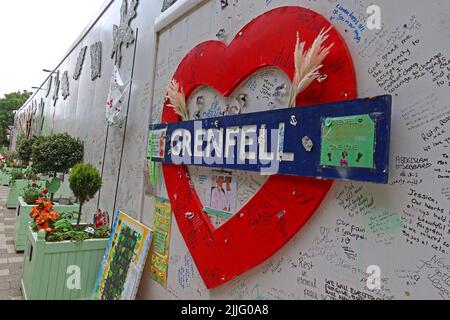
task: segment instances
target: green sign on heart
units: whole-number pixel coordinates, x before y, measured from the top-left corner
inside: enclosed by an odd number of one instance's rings
[[[336,118],[329,118],[325,119],[322,130],[321,165],[324,166],[358,168],[374,168],[375,132],[375,124],[369,115],[360,115],[358,116],[352,116]]]

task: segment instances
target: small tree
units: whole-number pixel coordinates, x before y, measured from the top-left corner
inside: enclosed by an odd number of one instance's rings
[[[77,198],[80,204],[79,212],[78,214],[77,227],[80,223],[81,217],[83,204],[93,198],[102,186],[102,182],[100,173],[95,167],[90,164],[83,164],[79,163],[72,170],[69,179],[70,187],[72,191]]]
[[[39,146],[39,144],[45,141],[45,137],[41,137],[33,136],[33,137],[27,140],[23,140],[18,144],[16,149],[18,155],[18,159],[23,161],[26,162],[32,161],[32,155],[33,149]]]
[[[53,202],[54,193],[56,193],[60,185],[60,181],[57,177],[57,173],[67,174],[70,169],[78,163],[83,161],[84,150],[83,143],[78,139],[73,137],[66,133],[62,134],[57,134],[49,136],[32,148],[33,171],[46,175],[50,175],[54,177],[51,183],[48,184],[47,188],[51,193],[51,199]]]
[[[17,152],[15,151],[10,151],[12,150],[5,149],[3,152],[3,157],[4,155],[6,165],[9,167],[16,167],[14,163],[17,158]]]

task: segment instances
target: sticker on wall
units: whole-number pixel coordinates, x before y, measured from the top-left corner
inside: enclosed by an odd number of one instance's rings
[[[137,292],[141,277],[148,253],[152,236],[152,231],[147,227],[138,222],[122,212],[119,212],[114,220],[112,231],[102,263],[93,294],[93,299],[98,300],[134,300]]]
[[[151,278],[165,288],[167,287],[167,276],[169,255],[171,224],[171,216],[172,212],[171,208],[170,201],[159,197],[155,197],[154,224],[154,237],[151,248],[151,264],[150,268],[151,274]]]
[[[124,125],[126,118],[126,107],[125,103],[126,99],[126,94],[129,88],[129,82],[125,83],[122,78],[118,69],[115,65],[113,71],[110,82],[110,87],[108,96],[106,104],[106,121],[108,125],[121,127]]]
[[[179,93],[190,99],[191,94],[202,85],[208,85],[224,96],[230,96],[241,83],[255,72],[266,67],[279,68],[298,85],[288,98],[298,107],[336,101],[355,99],[357,94],[355,73],[351,57],[343,39],[325,18],[313,11],[300,7],[282,7],[267,12],[253,20],[238,33],[229,45],[220,41],[207,41],[196,46],[181,62],[173,78],[179,86]],[[223,284],[263,262],[287,243],[313,215],[332,185],[332,181],[293,176],[272,175],[253,198],[227,222],[216,230],[211,223],[197,194],[185,165],[163,164],[163,172],[173,212],[180,230],[198,269],[207,287],[214,288]],[[317,66],[316,70],[295,79],[295,74],[301,74],[299,66],[294,60],[294,52],[299,58],[311,47],[323,61],[322,67]],[[183,104],[167,99],[163,110],[162,125],[180,122]],[[301,127],[302,119],[296,117],[296,122],[289,116],[283,129]],[[223,120],[219,117],[211,126],[220,130]],[[306,134],[298,138],[297,145],[306,153],[302,140]],[[314,145],[321,143],[309,136]],[[280,93],[286,91],[285,86],[278,89]],[[241,116],[236,114],[222,119]],[[321,150],[313,146],[310,151]],[[279,154],[284,151],[279,147]],[[282,141],[282,135],[277,138]],[[319,135],[321,127],[319,122]]]
[[[375,121],[368,115],[357,115],[355,116],[336,118],[326,118],[323,125],[322,134],[321,165],[326,166],[357,168],[363,168],[374,169],[375,136]]]

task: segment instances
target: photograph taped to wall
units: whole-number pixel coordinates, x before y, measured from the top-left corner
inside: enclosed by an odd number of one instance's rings
[[[151,159],[160,159],[165,157],[166,139],[166,133],[167,129],[162,129],[160,130],[152,130],[150,133],[149,150],[149,154]]]
[[[214,171],[211,180],[211,193],[210,202],[208,208],[219,211],[234,214],[236,210],[237,196],[237,182],[236,177],[233,177],[231,173],[225,173]]]

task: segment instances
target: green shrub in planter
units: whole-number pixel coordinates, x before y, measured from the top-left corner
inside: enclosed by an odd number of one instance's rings
[[[10,184],[7,201],[7,208],[10,209],[15,209],[17,208],[18,198],[24,195],[24,190],[29,186],[30,182],[34,182],[38,185],[40,189],[44,190],[45,186],[45,181],[31,181],[27,180],[19,179]]]
[[[45,141],[45,137],[40,137],[34,136],[27,140],[23,140],[19,145],[18,143],[17,148],[16,147],[18,159],[27,162],[32,161],[32,155],[33,149],[39,146],[39,144]]]
[[[25,257],[23,265],[22,280],[22,291],[26,299],[88,299],[95,285],[96,277],[109,239],[109,230],[105,228],[95,230],[92,225],[80,225],[80,209],[78,213],[78,222],[75,226],[71,222],[73,215],[69,213],[60,215],[49,199],[40,199],[30,213],[33,220],[28,226]],[[98,190],[101,184],[100,176],[97,170],[91,166],[82,164],[75,166],[71,176],[71,184],[82,204],[91,198]],[[80,290],[75,290],[67,286],[67,276],[68,268],[75,265],[81,269]]]
[[[46,233],[42,230],[38,233],[34,232],[28,225],[25,256],[22,268],[21,288],[25,299],[32,300],[66,300],[89,299],[92,293],[101,264],[108,242],[108,238],[100,239],[91,239],[81,242],[68,241],[56,242],[50,242],[46,241]],[[76,265],[81,269],[80,280],[80,290],[75,290],[67,286],[67,281],[70,274],[67,273],[70,267]]]
[[[17,168],[13,168],[10,174],[10,184],[14,184],[16,180],[22,180],[24,178],[24,174],[22,169]]]
[[[15,161],[18,157],[17,152],[6,149],[7,150],[2,151],[2,155],[4,156],[5,160],[6,166],[11,168],[13,167],[17,167],[17,164],[16,166]]]
[[[23,194],[23,200],[29,205],[34,205],[39,198],[45,197],[46,193],[41,189],[37,183],[33,182],[32,182],[26,187],[25,188]]]
[[[80,206],[77,223],[79,225],[81,217],[83,204],[93,198],[100,188],[101,188],[102,184],[101,176],[99,172],[95,167],[90,164],[77,164],[72,170],[71,174],[69,178],[70,187],[72,191],[79,201]]]
[[[19,197],[16,212],[15,235],[14,242],[15,248],[17,252],[22,252],[25,250],[27,234],[30,222],[33,220],[30,216],[30,213],[33,207],[36,206],[35,202],[31,204],[24,201],[23,197]],[[69,205],[64,205],[60,203],[53,205],[53,210],[57,211],[61,215],[71,213],[74,217],[79,209],[77,204]],[[76,222],[76,220],[70,219],[70,222]]]
[[[82,162],[83,160],[84,149],[83,144],[79,139],[73,137],[66,133],[63,134],[57,134],[49,136],[44,139],[37,144],[32,149],[33,168],[35,172],[45,175],[50,175],[54,178],[50,183],[59,189],[60,181],[57,177],[57,173],[67,174],[70,169],[78,163]],[[55,192],[51,192],[51,198],[53,201],[53,197]]]

